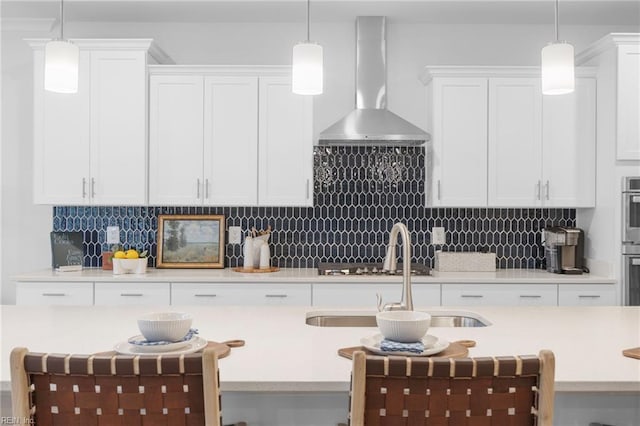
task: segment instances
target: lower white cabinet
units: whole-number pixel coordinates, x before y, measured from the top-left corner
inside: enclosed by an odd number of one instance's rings
[[[294,283],[288,284],[256,284],[234,283],[215,284],[207,283],[172,283],[172,305],[311,305],[311,284]]]
[[[557,285],[553,284],[448,284],[442,286],[442,296],[441,300],[443,306],[519,306],[555,306],[558,304]]]
[[[92,305],[94,296],[93,289],[93,282],[57,282],[20,282],[17,287],[16,292],[16,305]]]
[[[402,294],[402,283],[396,283],[373,284],[367,283],[358,284],[338,283],[314,284],[313,289],[313,306],[338,307],[360,307],[369,308],[375,310],[377,307],[377,299],[376,294],[380,294],[383,303],[389,303],[400,302]],[[415,308],[421,307],[436,306],[440,306],[440,284],[412,284],[412,295]]]
[[[558,298],[560,306],[605,306],[618,305],[617,300],[615,286],[604,284],[583,285],[559,284]]]
[[[95,305],[169,305],[171,301],[170,284],[161,282],[95,282]]]

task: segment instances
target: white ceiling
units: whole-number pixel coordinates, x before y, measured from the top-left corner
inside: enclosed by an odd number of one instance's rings
[[[554,22],[554,0],[387,0],[311,0],[311,21],[353,21],[358,15],[383,15],[394,21],[463,24],[549,24]],[[306,0],[189,0],[185,1],[167,0],[65,0],[65,21],[137,22],[304,22],[306,10]],[[560,0],[560,23],[567,25],[636,25],[640,26],[640,0]],[[59,0],[0,0],[2,19],[57,18],[59,11]]]

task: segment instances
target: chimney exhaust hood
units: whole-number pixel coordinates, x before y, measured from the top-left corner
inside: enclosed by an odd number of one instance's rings
[[[372,17],[358,17],[356,23],[357,42],[356,49],[356,109],[320,133],[319,138],[319,145],[384,146],[414,146],[421,145],[430,140],[429,134],[395,114],[387,110],[386,75],[386,52],[385,17],[374,16]]]

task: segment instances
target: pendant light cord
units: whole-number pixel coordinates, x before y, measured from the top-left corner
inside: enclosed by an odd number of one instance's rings
[[[555,5],[555,38],[556,42],[559,42],[559,24],[558,13],[559,15],[558,8],[558,1],[560,0],[556,0]]]
[[[60,36],[61,40],[64,40],[64,5],[63,7],[64,2],[65,1],[61,0],[60,5],[60,18],[61,22],[60,27]]]
[[[310,0],[307,0],[307,37],[306,41],[309,42],[310,40]]]

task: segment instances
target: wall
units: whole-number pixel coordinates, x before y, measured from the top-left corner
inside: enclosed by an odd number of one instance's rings
[[[31,202],[32,168],[32,64],[30,48],[21,39],[32,37],[50,37],[49,28],[40,29],[27,25],[3,28],[2,51],[2,224],[2,303],[14,303],[15,288],[11,279],[13,275],[48,266],[50,262],[48,233],[51,229],[51,209],[44,206],[34,206]],[[426,102],[423,87],[416,77],[424,65],[538,65],[540,49],[550,40],[553,33],[551,26],[531,25],[430,25],[418,23],[402,23],[389,21],[388,26],[388,77],[390,109],[420,126],[426,124]],[[177,24],[173,23],[89,23],[67,22],[64,29],[70,37],[105,37],[109,38],[152,37],[177,63],[192,64],[290,64],[291,46],[304,36],[304,24],[278,23]],[[325,51],[325,93],[314,100],[314,127],[316,134],[352,109],[354,102],[354,71],[355,65],[354,22],[316,23],[313,38],[322,43]],[[562,35],[573,42],[577,52],[608,32],[637,31],[637,28],[620,26],[566,26]]]

